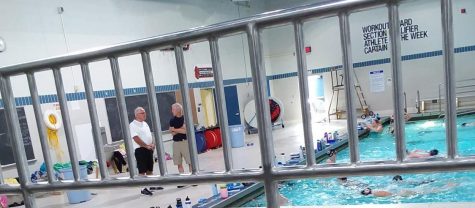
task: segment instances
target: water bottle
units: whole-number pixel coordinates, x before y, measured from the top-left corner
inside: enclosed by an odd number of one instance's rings
[[[176,201],[176,208],[183,208],[183,207],[182,203],[181,198],[177,198]]]
[[[192,208],[192,203],[188,195],[185,200],[184,207],[185,208]]]
[[[324,140],[327,141],[328,141],[328,133],[326,131],[324,134]]]
[[[304,151],[302,146],[300,146],[300,150],[299,154],[301,159],[303,159],[303,154],[304,156],[303,151]]]
[[[220,197],[223,199],[228,198],[228,191],[226,185],[222,186],[220,188]]]
[[[212,184],[211,187],[213,196],[215,196],[219,194],[217,186],[217,184]]]
[[[322,151],[324,148],[324,140],[319,140],[317,144],[318,151]]]
[[[336,141],[339,140],[338,136],[339,136],[337,131],[334,131],[333,135],[333,139]]]
[[[280,161],[282,165],[285,165],[286,163],[286,158],[285,153],[281,153],[280,156]]]
[[[328,135],[328,143],[332,144],[333,142],[334,144],[334,140],[331,132],[329,132]]]

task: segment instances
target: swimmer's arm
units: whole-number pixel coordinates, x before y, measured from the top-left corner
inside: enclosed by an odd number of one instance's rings
[[[416,191],[408,190],[404,190],[400,192],[399,195],[402,196],[409,196],[416,195],[417,193]]]
[[[434,188],[427,190],[425,190],[425,191],[421,193],[423,194],[430,194],[442,192],[448,191],[452,189],[458,185],[457,183],[450,182],[445,185],[439,188]]]
[[[433,191],[430,193],[435,193],[448,191],[454,188],[458,185],[458,183],[450,182],[447,183],[447,184],[443,186],[439,189],[434,189],[430,190]]]

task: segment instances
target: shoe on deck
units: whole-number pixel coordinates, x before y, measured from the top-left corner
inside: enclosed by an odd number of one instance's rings
[[[146,188],[145,188],[141,190],[141,194],[145,195],[152,196],[153,194],[151,191]]]

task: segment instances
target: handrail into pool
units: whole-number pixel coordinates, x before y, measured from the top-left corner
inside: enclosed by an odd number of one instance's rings
[[[458,170],[475,169],[475,157],[457,157],[457,132],[455,128],[456,111],[455,98],[452,0],[440,0],[443,32],[443,46],[445,77],[446,111],[447,143],[448,157],[429,162],[405,162],[402,93],[402,80],[400,74],[400,49],[398,8],[401,1],[395,0],[340,0],[330,1],[260,14],[249,17],[191,29],[130,42],[78,52],[41,60],[4,67],[0,67],[0,89],[4,104],[8,129],[10,133],[16,166],[20,180],[20,187],[0,185],[0,193],[22,193],[26,208],[37,207],[33,194],[42,191],[90,188],[101,188],[192,183],[206,183],[240,181],[260,181],[264,183],[268,207],[278,207],[277,196],[277,181],[292,178],[327,177],[392,173],[435,171],[446,171],[451,168]],[[274,154],[266,84],[265,66],[262,51],[261,31],[267,27],[291,22],[294,27],[298,64],[299,81],[306,77],[306,63],[302,41],[304,36],[300,25],[312,18],[334,16],[339,16],[343,68],[345,79],[348,121],[347,125],[351,164],[347,165],[315,165],[310,161],[303,167],[284,169],[274,167]],[[153,120],[152,125],[153,129],[160,129],[157,104],[151,101],[155,98],[149,52],[166,47],[174,48],[180,87],[185,113],[189,147],[191,152],[192,175],[169,174],[164,166],[163,145],[160,132],[155,132],[156,146],[159,158],[160,176],[152,177],[137,177],[135,164],[129,156],[130,177],[124,179],[112,178],[107,175],[102,147],[103,143],[100,137],[99,126],[88,64],[100,60],[109,60],[113,76],[122,128],[126,137],[130,137],[127,125],[127,114],[118,58],[141,53],[149,103]],[[191,108],[182,45],[202,41],[209,41],[217,90],[217,100],[222,104],[218,110],[219,121],[226,121],[223,84],[216,40],[240,33],[247,33],[251,63],[252,79],[258,121],[262,170],[254,171],[238,171],[232,169],[229,134],[223,134],[225,172],[199,172],[193,125],[191,118]],[[377,164],[359,161],[358,140],[356,126],[355,107],[352,100],[355,95],[350,74],[352,69],[349,14],[353,12],[384,5],[388,7],[388,15],[390,26],[390,38],[393,79],[393,95],[394,101],[397,162],[387,161]],[[74,181],[69,183],[50,180],[44,184],[33,184],[29,179],[29,171],[22,139],[10,77],[27,74],[36,119],[40,121],[42,111],[38,101],[35,73],[46,70],[53,71],[62,116],[65,128],[69,154],[71,159]],[[101,172],[101,179],[94,181],[84,181],[80,179],[76,142],[72,132],[67,100],[62,79],[61,68],[72,65],[80,65],[85,85],[89,112],[91,119],[95,150]],[[311,122],[308,102],[302,102],[302,118],[307,128]],[[308,101],[308,86],[300,84],[300,101]],[[40,139],[43,151],[49,148],[44,132],[40,132]],[[306,146],[312,144],[312,134],[306,128],[304,136]],[[128,155],[133,155],[132,142],[126,139],[124,143]],[[47,169],[52,169],[51,157],[43,152]],[[313,155],[313,148],[306,148],[307,155]],[[227,122],[221,122],[222,129],[227,129]]]
[[[470,78],[472,79],[467,79],[457,80],[456,83],[462,83],[471,82],[473,83],[464,84],[455,86],[455,89],[472,88],[472,89],[459,92],[456,92],[456,95],[471,93],[475,93],[475,78]],[[442,105],[441,100],[443,99],[443,95],[442,90],[445,84],[446,83],[439,83],[438,86],[438,97],[439,111],[442,115]],[[470,96],[474,96],[472,95],[467,95]],[[458,96],[457,98],[459,98]]]

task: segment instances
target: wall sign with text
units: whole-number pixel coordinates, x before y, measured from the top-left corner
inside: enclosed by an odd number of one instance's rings
[[[362,27],[364,46],[364,53],[367,54],[375,53],[388,50],[389,38],[389,23],[387,22],[385,23],[380,23],[368,25]],[[423,39],[428,37],[428,31],[413,22],[412,17],[407,19],[401,19],[400,21],[401,41],[406,41],[419,39]]]
[[[202,78],[206,78],[213,77],[213,72],[212,67],[201,67],[195,66],[194,71],[195,69],[195,78],[197,79]]]

